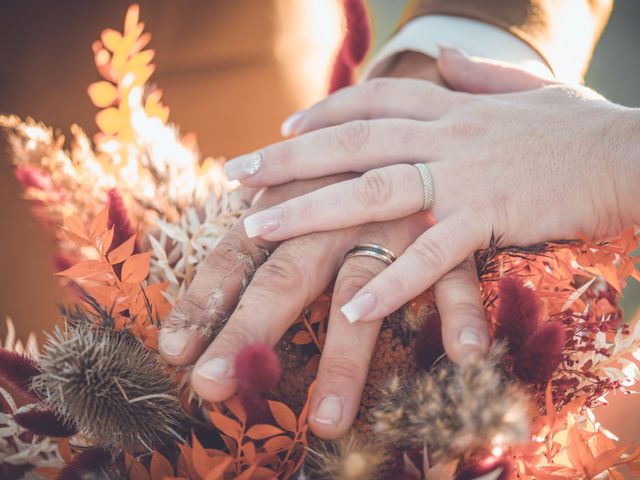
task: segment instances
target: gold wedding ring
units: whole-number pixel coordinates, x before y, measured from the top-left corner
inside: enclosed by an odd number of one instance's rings
[[[384,262],[387,266],[392,264],[396,260],[396,256],[389,250],[379,245],[370,243],[364,243],[357,245],[345,254],[344,261],[352,257],[362,256],[366,256],[378,259]]]
[[[430,170],[426,163],[421,163],[419,164],[414,164],[420,175],[423,185],[423,202],[422,211],[429,210],[433,207],[434,201],[434,189],[433,182]]]

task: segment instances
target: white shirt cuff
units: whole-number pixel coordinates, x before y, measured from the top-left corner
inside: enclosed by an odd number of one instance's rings
[[[380,74],[396,54],[406,51],[419,52],[435,59],[439,54],[438,44],[457,48],[472,56],[488,58],[517,65],[530,72],[548,79],[554,79],[553,74],[539,54],[529,45],[512,34],[496,26],[472,19],[445,15],[425,15],[412,20],[387,42],[367,65],[361,76],[362,81]]]

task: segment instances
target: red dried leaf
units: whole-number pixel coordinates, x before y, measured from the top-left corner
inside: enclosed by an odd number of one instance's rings
[[[214,461],[214,465],[208,472],[204,480],[219,480],[224,478],[224,474],[232,463],[233,458],[229,457],[216,457],[212,460]]]
[[[24,355],[4,349],[0,349],[0,379],[18,393],[36,402],[41,400],[31,389],[31,385],[33,377],[40,374],[41,371],[35,362],[30,358]]]

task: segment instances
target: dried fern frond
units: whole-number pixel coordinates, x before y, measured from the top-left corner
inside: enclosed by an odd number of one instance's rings
[[[499,445],[510,445],[527,439],[529,422],[529,397],[519,386],[509,381],[501,366],[501,359],[504,353],[504,346],[493,347],[487,358],[474,360],[458,366],[451,363],[441,363],[428,373],[419,374],[404,382],[397,378],[393,379],[386,388],[386,394],[379,407],[374,413],[376,421],[375,428],[387,443],[408,448],[422,446],[426,441],[432,460],[438,462],[477,448],[488,448]]]
[[[167,442],[171,437],[180,438],[178,431],[182,412],[175,388],[163,369],[156,355],[148,350],[127,331],[117,332],[105,326],[92,327],[83,322],[87,313],[77,309],[74,316],[75,324],[62,330],[58,328],[50,335],[41,355],[42,374],[34,378],[33,387],[42,396],[45,405],[56,412],[73,425],[96,446],[111,450],[136,451],[143,447],[148,449]]]
[[[303,468],[304,478],[323,480],[372,480],[384,478],[383,469],[384,464],[387,459],[384,450],[370,438],[362,438],[362,434],[352,432],[335,441],[328,441],[318,440],[308,447],[308,454]]]

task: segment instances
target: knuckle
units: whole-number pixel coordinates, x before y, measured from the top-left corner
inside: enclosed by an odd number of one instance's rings
[[[449,306],[448,310],[448,314],[453,318],[484,318],[484,311],[481,304],[472,301],[460,300]]]
[[[357,192],[363,204],[367,206],[386,203],[391,199],[392,193],[391,181],[390,176],[381,169],[369,171],[362,175],[357,185],[358,185]]]
[[[341,305],[350,300],[353,295],[363,287],[381,271],[372,265],[366,265],[370,262],[358,262],[357,267],[355,264],[358,257],[349,261],[350,266],[342,269],[347,271],[345,272],[341,271],[336,281],[334,291],[334,301]]]
[[[354,153],[361,149],[368,141],[370,134],[370,127],[368,122],[364,120],[356,120],[335,128],[336,144],[347,153]]]
[[[252,280],[252,285],[257,288],[271,292],[276,292],[280,294],[284,292],[290,292],[298,289],[305,283],[305,275],[303,266],[299,260],[298,256],[283,252],[274,254],[269,260],[258,269]]]
[[[350,355],[343,353],[337,355],[333,355],[323,362],[322,368],[327,377],[334,383],[347,383],[352,385],[361,382],[367,373],[366,368],[361,365]]]
[[[227,234],[210,254],[205,259],[204,263],[208,268],[218,270],[222,272],[230,272],[241,266],[247,274],[254,269],[256,264],[262,263],[265,259],[259,253],[257,248],[250,240],[236,232],[231,231]]]
[[[218,351],[236,352],[245,346],[258,341],[265,341],[265,339],[257,338],[261,329],[252,329],[250,325],[245,322],[230,322],[224,327],[215,339],[213,345]]]
[[[448,259],[446,253],[440,245],[430,240],[425,240],[416,242],[407,248],[407,253],[411,255],[422,267],[431,269],[436,268],[441,268],[446,265]]]
[[[444,138],[451,138],[456,139],[473,137],[477,137],[483,134],[487,129],[480,123],[472,121],[468,118],[458,118],[447,121],[440,124],[441,134]]]

